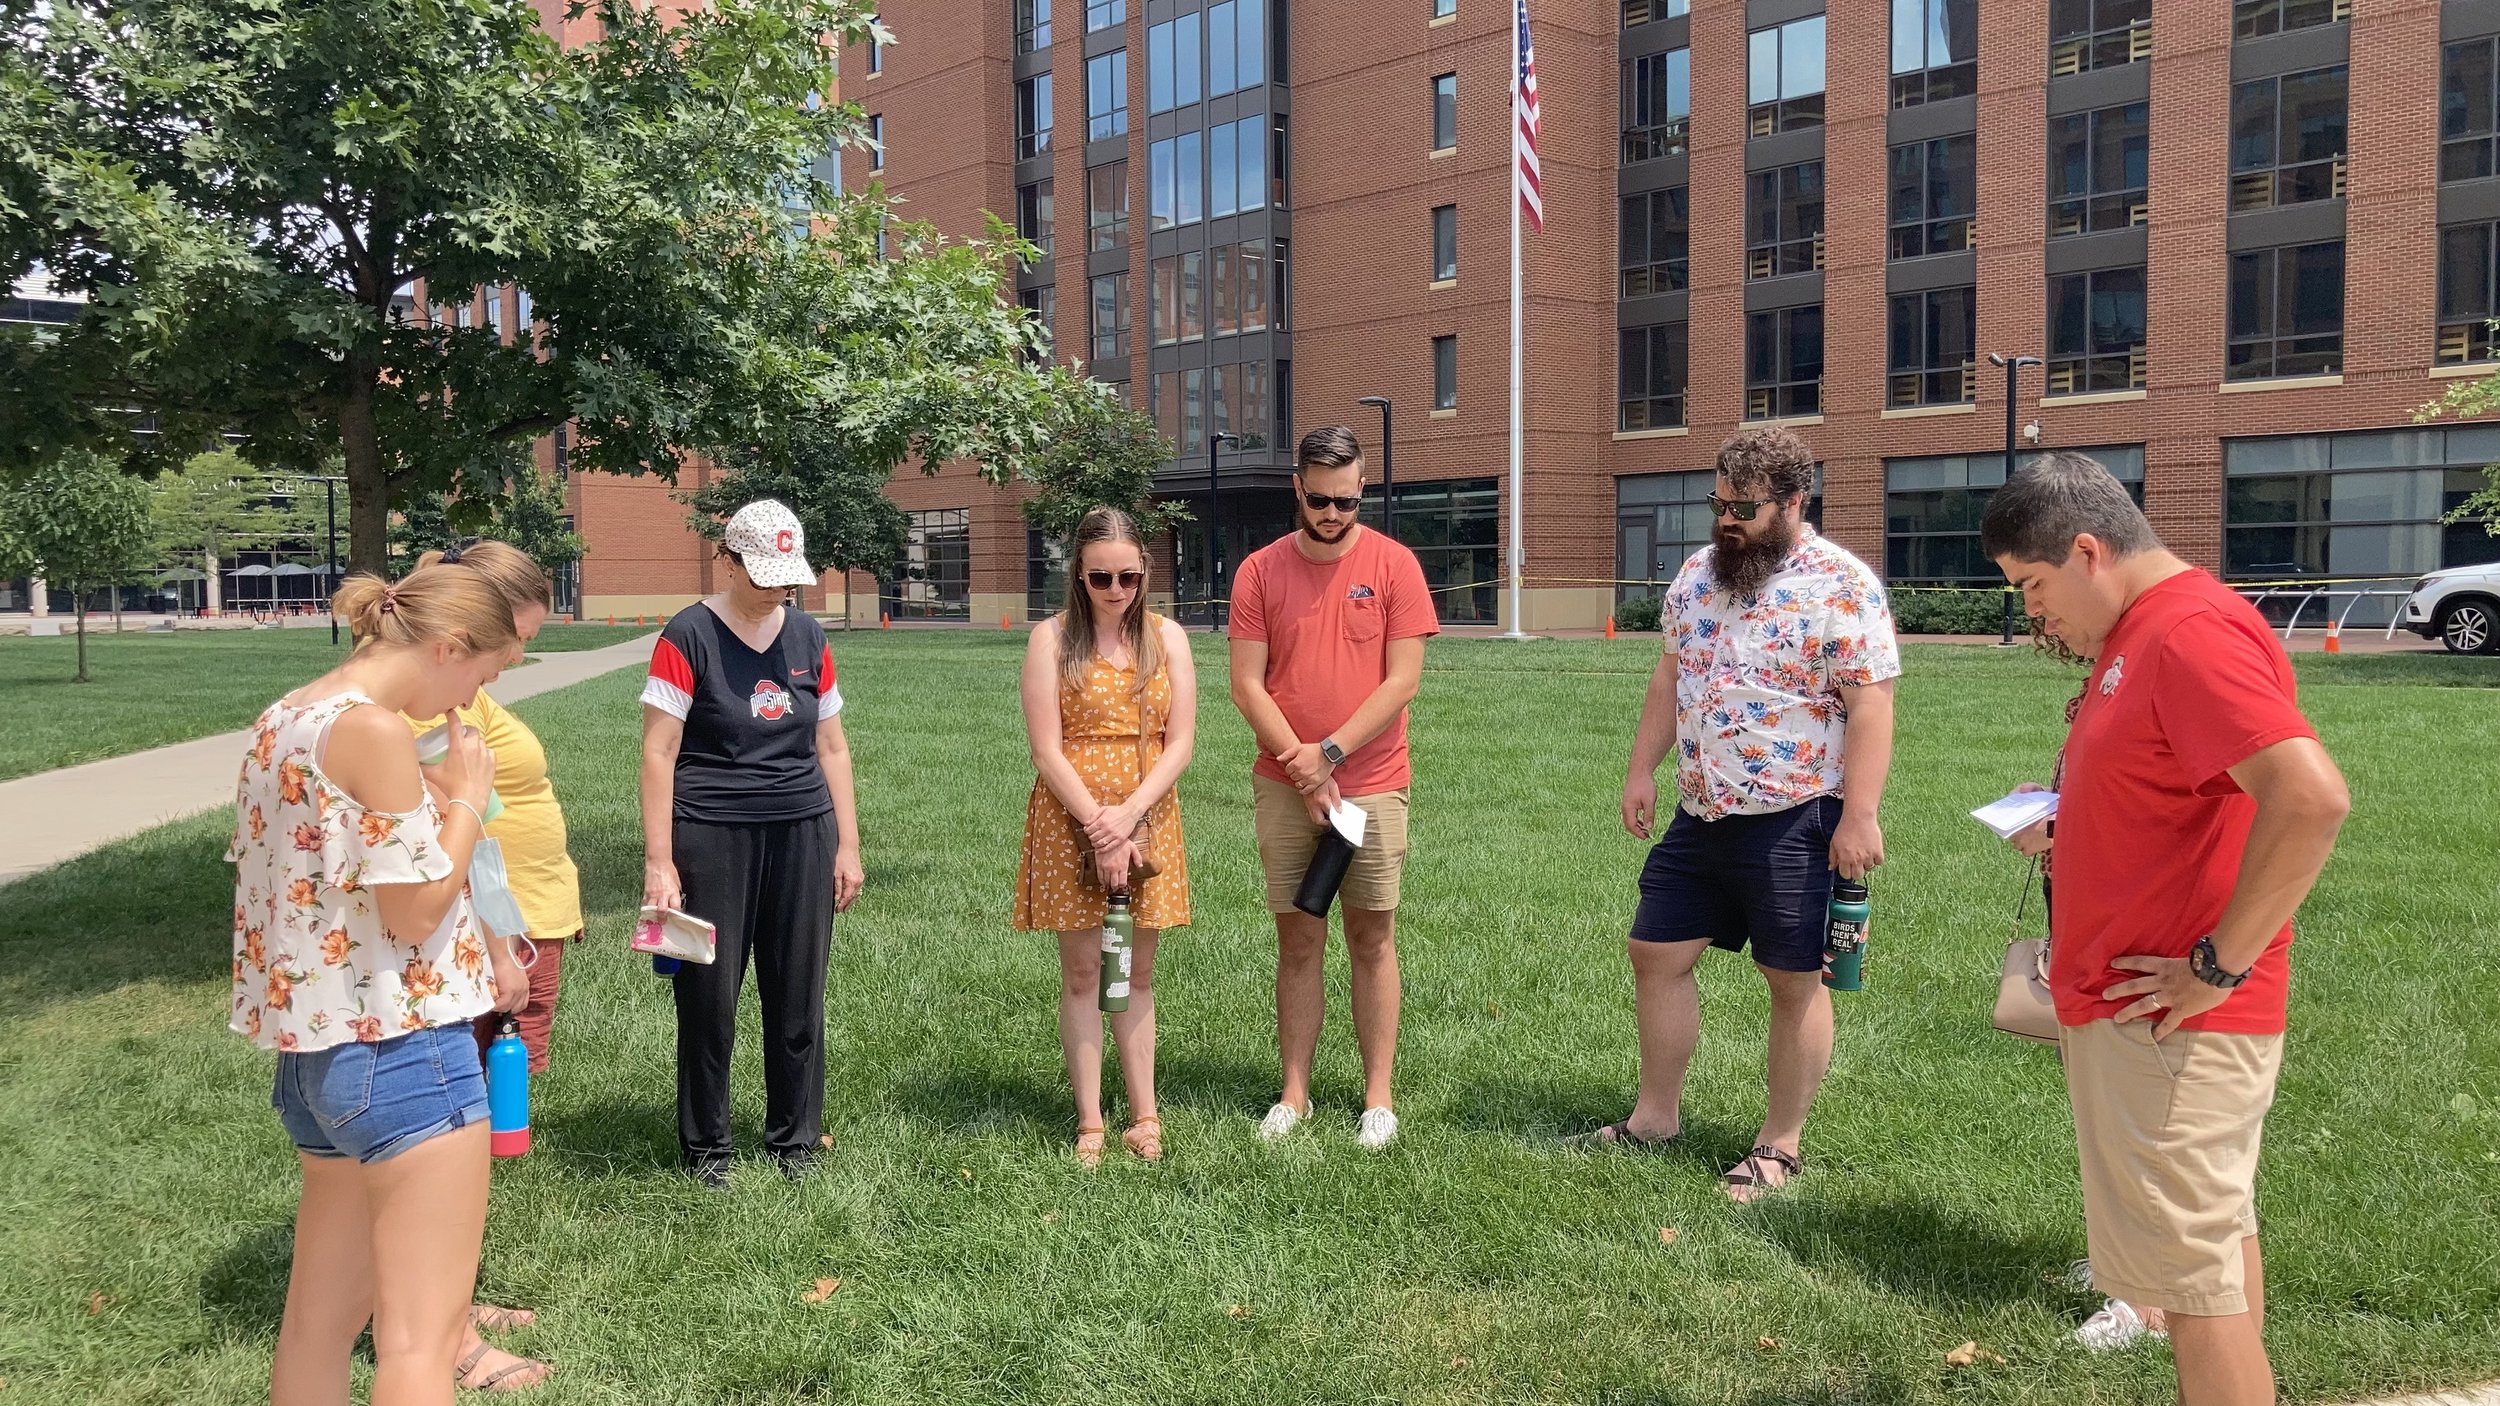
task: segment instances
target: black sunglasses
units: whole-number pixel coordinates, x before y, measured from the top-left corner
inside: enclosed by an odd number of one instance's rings
[[[1339,497],[1306,491],[1302,495],[1304,503],[1313,511],[1323,511],[1333,506],[1337,511],[1349,515],[1358,515],[1363,501],[1359,495]]]
[[[1093,590],[1104,591],[1112,589],[1115,583],[1122,589],[1135,589],[1143,584],[1144,572],[1137,570],[1127,570],[1116,572],[1104,570],[1088,570],[1084,574],[1087,583]]]
[[[1705,498],[1715,515],[1728,515],[1740,522],[1753,521],[1763,507],[1770,505],[1780,500],[1734,500],[1721,498],[1714,493]]]

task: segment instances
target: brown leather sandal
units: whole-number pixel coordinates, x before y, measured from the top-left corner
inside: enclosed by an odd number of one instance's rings
[[[1074,1150],[1075,1159],[1083,1166],[1089,1169],[1098,1167],[1103,1159],[1106,1144],[1107,1128],[1099,1125],[1091,1128],[1079,1127]]]
[[[1791,1185],[1802,1170],[1802,1158],[1765,1143],[1753,1147],[1744,1158],[1721,1177],[1724,1191],[1739,1204],[1757,1204],[1765,1197],[1776,1193]],[[1775,1164],[1785,1173],[1779,1182],[1770,1182],[1767,1177],[1767,1164]]]
[[[1163,1157],[1159,1117],[1151,1116],[1134,1121],[1123,1133],[1123,1145],[1139,1159],[1152,1163],[1161,1161]]]
[[[534,1311],[526,1308],[508,1307],[479,1302],[472,1304],[470,1312],[471,1321],[480,1332],[502,1332],[532,1325],[535,1321]]]
[[[494,1347],[481,1338],[477,1347],[455,1366],[455,1381],[460,1388],[483,1393],[509,1393],[527,1390],[542,1384],[552,1372],[550,1364],[516,1356],[511,1364],[482,1377],[478,1375],[479,1364]],[[535,1373],[524,1380],[514,1380],[526,1373]]]

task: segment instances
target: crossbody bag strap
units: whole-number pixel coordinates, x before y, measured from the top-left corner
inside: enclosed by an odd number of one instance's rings
[[[2023,939],[2023,920],[2027,914],[2028,898],[2041,872],[2042,859],[2035,855],[2022,876],[2016,911],[2009,926],[2008,943]],[[2051,940],[2044,926],[2044,931],[2039,941],[2036,975],[2043,984],[2047,983]]]

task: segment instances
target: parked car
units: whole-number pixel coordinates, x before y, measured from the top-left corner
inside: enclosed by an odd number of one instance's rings
[[[2500,654],[2500,561],[2435,570],[2420,579],[2403,605],[2400,625],[2423,638],[2440,640],[2449,652],[2464,654]]]

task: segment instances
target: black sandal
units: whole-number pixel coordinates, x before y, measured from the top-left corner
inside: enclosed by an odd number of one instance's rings
[[[1743,1160],[1722,1175],[1723,1188],[1730,1191],[1748,1190],[1756,1193],[1744,1198],[1730,1197],[1740,1204],[1757,1204],[1763,1197],[1776,1193],[1791,1184],[1802,1171],[1801,1155],[1793,1155],[1767,1144],[1754,1146]],[[1783,1180],[1775,1184],[1767,1183],[1764,1164],[1766,1160],[1782,1167],[1785,1173]]]
[[[1644,1138],[1632,1132],[1628,1115],[1623,1119],[1594,1131],[1565,1139],[1565,1146],[1574,1150],[1598,1150],[1612,1148],[1638,1153],[1655,1153],[1665,1150],[1675,1142],[1675,1135]]]

